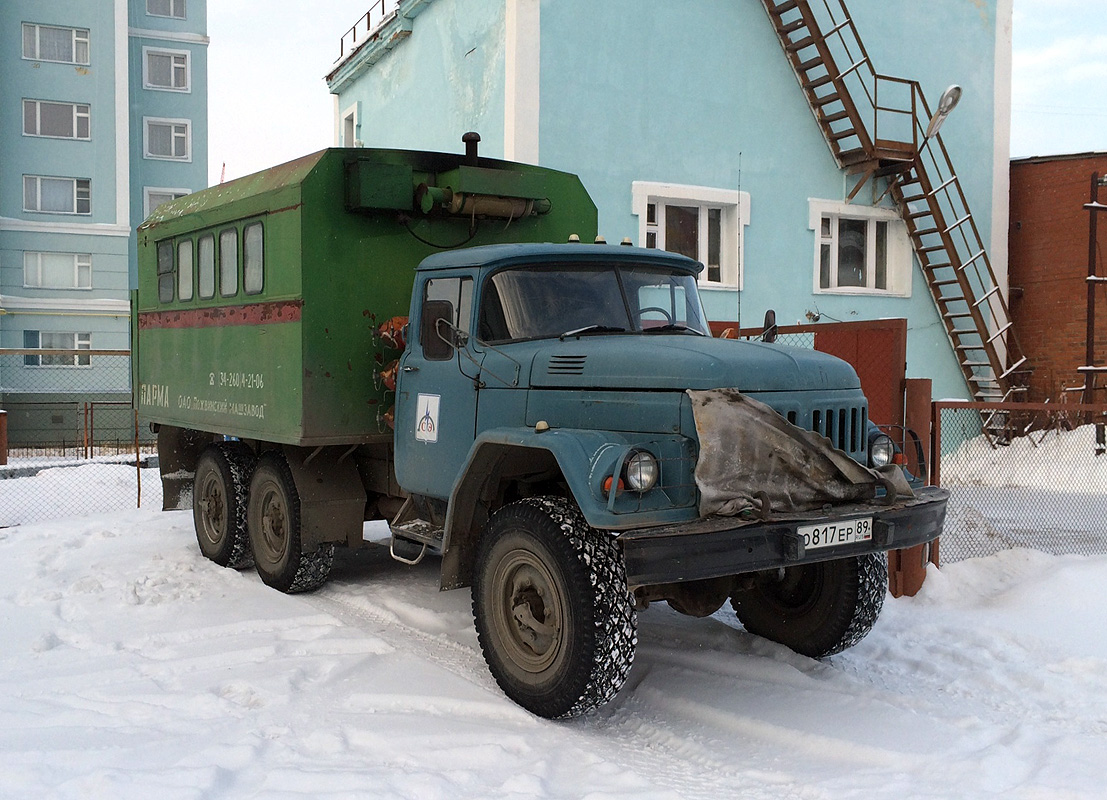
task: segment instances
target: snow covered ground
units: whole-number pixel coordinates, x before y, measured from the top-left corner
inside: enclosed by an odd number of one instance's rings
[[[952,492],[941,548],[942,564],[970,557],[987,555],[1013,547],[1029,547],[1055,554],[1107,554],[1107,456],[1095,456],[1095,425],[1086,425],[1070,431],[1057,430],[1041,431],[1014,440],[1007,446],[993,447],[983,435],[963,442],[954,452],[942,458],[941,484]]]
[[[190,513],[141,509],[0,528],[0,798],[450,798],[711,798],[1107,798],[1107,614],[1103,613],[1107,557],[1059,557],[1018,549],[932,571],[919,597],[889,600],[873,632],[858,647],[820,663],[744,633],[727,609],[703,621],[681,616],[659,603],[640,615],[638,653],[628,684],[612,704],[582,719],[558,723],[534,718],[503,697],[486,671],[473,631],[467,591],[437,592],[436,561],[410,568],[391,561],[384,546],[339,556],[331,582],[314,595],[284,596],[264,587],[254,574],[217,568],[197,552]],[[94,466],[67,484],[44,472],[44,498],[56,492],[93,492],[109,466]]]

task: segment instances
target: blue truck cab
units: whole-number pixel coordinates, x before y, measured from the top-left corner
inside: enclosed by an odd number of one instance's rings
[[[411,496],[393,523],[393,550],[442,553],[442,588],[472,587],[479,639],[493,673],[509,696],[539,714],[556,717],[578,713],[610,699],[624,680],[633,654],[636,611],[659,599],[692,616],[712,615],[729,599],[746,628],[815,658],[837,652],[864,637],[878,615],[887,583],[885,551],[931,541],[941,533],[947,494],[941,489],[910,484],[899,467],[872,462],[867,404],[854,369],[827,354],[773,344],[712,338],[696,287],[701,264],[680,255],[632,247],[569,243],[558,245],[494,245],[446,252],[424,259],[416,272],[408,334],[397,377],[394,447],[396,480]]]

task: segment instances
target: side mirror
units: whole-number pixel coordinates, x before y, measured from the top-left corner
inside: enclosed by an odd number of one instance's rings
[[[763,327],[763,332],[761,336],[762,341],[768,343],[772,343],[776,340],[778,331],[775,313],[773,309],[766,310]]]
[[[425,300],[422,306],[420,324],[420,340],[425,359],[436,361],[447,360],[453,356],[454,348],[454,308],[451,302],[444,300]]]

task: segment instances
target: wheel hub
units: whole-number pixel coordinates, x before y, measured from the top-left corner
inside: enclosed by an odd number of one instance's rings
[[[275,493],[269,493],[264,500],[262,519],[262,529],[266,543],[271,549],[274,554],[282,554],[287,536],[287,529],[286,518],[283,507]]]
[[[533,555],[524,552],[515,554],[503,571],[504,602],[501,629],[515,661],[527,671],[537,673],[549,667],[556,659],[561,650],[562,622],[561,599],[552,588],[552,580],[541,565],[533,562]]]
[[[211,543],[216,543],[221,540],[225,529],[226,509],[225,499],[218,482],[214,477],[210,477],[206,483],[200,503],[205,523],[205,533]]]

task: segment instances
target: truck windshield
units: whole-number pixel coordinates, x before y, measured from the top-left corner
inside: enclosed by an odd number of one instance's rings
[[[553,337],[570,334],[626,332],[687,333],[709,335],[694,276],[656,267],[611,265],[577,266],[523,267],[498,272],[487,281],[482,294],[477,335],[483,342],[500,342]]]

